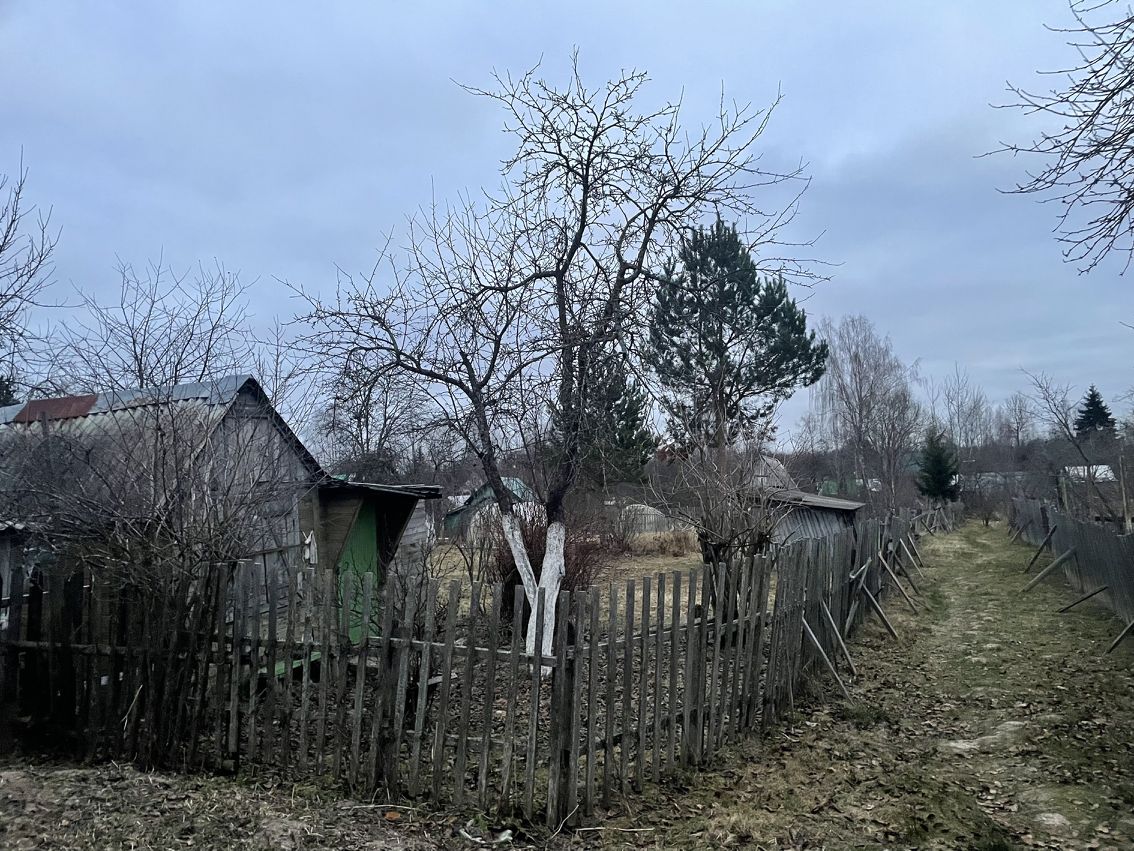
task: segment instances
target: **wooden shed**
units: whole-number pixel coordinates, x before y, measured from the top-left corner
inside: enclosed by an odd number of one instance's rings
[[[236,518],[247,527],[236,531],[245,550],[231,555],[240,562],[250,562],[263,608],[268,605],[270,583],[281,599],[293,572],[301,588],[317,568],[375,574],[379,585],[394,559],[419,502],[440,497],[440,488],[343,481],[329,476],[278,413],[254,377],[237,375],[210,382],[46,399],[0,408],[0,619],[14,569],[31,578],[39,555],[64,521],[52,513],[44,491],[57,503],[73,493],[76,501],[99,507],[89,526],[105,525],[120,516],[147,523],[161,522],[169,513],[207,530],[218,501],[228,496],[244,501]]]
[[[828,537],[854,525],[857,513],[866,504],[844,499],[789,489],[782,489],[767,493],[766,497],[778,515],[772,538],[778,543],[784,544],[803,539]]]

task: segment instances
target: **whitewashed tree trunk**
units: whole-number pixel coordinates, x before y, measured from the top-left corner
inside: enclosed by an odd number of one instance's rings
[[[540,649],[541,655],[552,656],[556,605],[559,592],[565,572],[565,525],[559,520],[548,524],[545,546],[545,554],[538,583],[523,538],[518,519],[514,513],[501,513],[502,528],[520,574],[532,614],[529,619],[525,640],[526,653],[533,655],[536,651],[536,604],[539,589],[544,591],[544,627]]]
[[[532,565],[524,541],[519,521],[514,512],[501,512],[501,523],[505,539],[508,544],[521,577],[522,582],[529,605],[534,609],[535,605],[537,583]]]
[[[542,656],[552,656],[555,618],[557,600],[565,570],[565,525],[560,521],[554,521],[548,524],[546,536],[545,553],[538,586],[544,593],[544,628],[540,650]],[[529,621],[526,637],[527,653],[534,652],[536,637],[536,619],[533,614]],[[544,668],[543,673],[548,674],[550,669]]]

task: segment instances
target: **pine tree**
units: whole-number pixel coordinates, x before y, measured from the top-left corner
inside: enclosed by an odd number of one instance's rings
[[[1115,420],[1097,388],[1092,384],[1085,396],[1082,404],[1078,410],[1074,425],[1076,435],[1081,438],[1093,437],[1101,433],[1113,436],[1115,432]]]
[[[930,430],[927,434],[920,461],[917,486],[920,493],[935,502],[956,501],[959,495],[959,488],[957,481],[959,470],[959,463],[955,454],[945,439],[943,432]]]
[[[806,314],[788,294],[783,278],[762,276],[736,229],[718,219],[712,227],[699,229],[683,242],[677,257],[664,271],[651,316],[647,360],[665,391],[671,410],[669,429],[678,442],[710,447],[726,446],[765,427],[774,405],[798,388],[812,384],[822,376],[828,347],[807,329]]]
[[[17,384],[14,376],[0,373],[0,407],[16,404],[19,400],[17,396]]]
[[[643,479],[645,466],[652,457],[658,443],[649,425],[650,410],[647,395],[628,377],[625,358],[611,347],[602,347],[594,354],[588,369],[588,388],[582,413],[580,477],[588,483],[598,487],[620,482],[639,482]],[[552,455],[561,450],[557,437],[563,414],[552,409]]]

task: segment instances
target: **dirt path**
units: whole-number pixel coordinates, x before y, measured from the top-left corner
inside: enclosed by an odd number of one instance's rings
[[[1134,848],[1134,640],[1108,657],[1101,655],[1119,628],[1107,613],[1088,604],[1063,616],[1055,611],[1074,597],[1058,580],[1021,595],[1021,569],[1031,554],[1025,547],[1007,544],[1004,529],[972,525],[956,534],[929,542],[926,554],[932,589],[924,589],[929,609],[916,618],[893,597],[889,603],[901,641],[889,640],[876,625],[867,629],[853,648],[861,676],[851,687],[854,702],[818,701],[766,741],[737,745],[716,767],[689,778],[685,788],[665,788],[628,803],[629,812],[600,830],[580,835],[611,846],[667,847],[1003,849],[1020,848]]]

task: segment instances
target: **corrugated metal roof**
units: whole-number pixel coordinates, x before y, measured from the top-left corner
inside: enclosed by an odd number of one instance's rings
[[[232,402],[243,388],[251,382],[259,391],[259,386],[250,374],[237,374],[206,382],[195,382],[164,387],[117,390],[94,394],[33,400],[29,402],[0,408],[0,424],[10,424],[34,422],[44,414],[51,420],[68,419],[129,409],[149,405],[197,401],[209,406],[226,405]]]
[[[239,374],[220,378],[215,381],[183,384],[165,388],[115,391],[99,394],[86,413],[79,414],[80,406],[73,401],[79,397],[64,397],[54,400],[38,400],[51,403],[46,409],[71,415],[48,417],[55,423],[52,432],[81,441],[118,437],[118,441],[101,441],[104,445],[122,454],[125,462],[130,454],[128,443],[120,438],[135,436],[139,444],[155,439],[167,412],[176,411],[176,416],[185,423],[192,423],[194,433],[199,436],[210,433],[226,416],[241,392],[246,391],[261,400],[277,428],[295,448],[313,476],[324,475],[320,465],[271,405],[260,385],[249,375]],[[19,417],[26,405],[4,407],[0,420],[0,459],[7,438],[18,439],[36,420]],[[12,482],[6,481],[4,465],[0,463],[0,491],[11,487]]]
[[[441,488],[437,485],[427,485],[415,484],[403,485],[380,483],[349,481],[332,478],[319,484],[320,489],[349,491],[358,490],[396,495],[411,496],[421,499],[437,499],[441,497]]]
[[[864,507],[865,503],[794,490],[783,489],[770,492],[768,498],[777,502],[829,510],[853,512]]]

